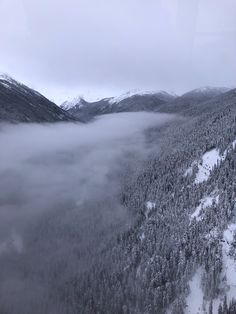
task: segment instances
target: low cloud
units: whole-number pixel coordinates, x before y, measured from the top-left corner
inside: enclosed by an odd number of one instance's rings
[[[0,130],[0,143],[1,147],[0,166],[0,268],[5,270],[0,277],[0,309],[16,313],[43,313],[43,307],[46,299],[48,313],[60,312],[49,296],[52,282],[57,288],[63,287],[69,278],[89,267],[93,263],[95,255],[121,230],[127,227],[130,219],[127,210],[119,201],[120,177],[125,175],[124,166],[129,168],[138,160],[143,160],[153,148],[146,141],[144,131],[150,127],[159,126],[171,120],[173,116],[147,113],[123,113],[99,117],[93,122],[86,125],[73,123],[1,125]],[[61,263],[63,264],[63,275],[53,279],[50,277]],[[57,297],[55,292],[52,297]]]

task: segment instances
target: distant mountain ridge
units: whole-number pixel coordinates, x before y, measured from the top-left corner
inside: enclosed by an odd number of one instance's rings
[[[218,98],[226,94],[232,90],[230,88],[222,87],[204,87],[195,89],[183,94],[167,104],[162,106],[158,110],[159,112],[172,113],[177,113],[183,115],[188,115],[186,116],[199,114],[209,105],[207,105],[210,100],[213,107],[214,105],[214,101],[217,101]]]
[[[61,108],[69,112],[74,117],[87,121],[96,116],[111,113],[124,112],[145,111],[175,113],[181,113],[187,111],[191,108],[199,105],[200,103],[208,101],[229,91],[231,88],[221,87],[210,87],[208,86],[195,89],[185,93],[183,95],[179,96],[162,91],[136,91],[138,90],[131,91],[116,97],[105,98],[94,102],[88,102],[80,97],[76,98],[71,101],[66,101],[62,103]]]
[[[20,83],[9,76],[5,75],[0,75],[0,121],[17,122],[47,122],[66,121],[70,121],[75,120],[69,113],[58,107],[58,106],[36,91],[30,88],[25,85]]]
[[[223,93],[227,92],[232,88],[222,87],[216,87],[207,86],[203,87],[197,88],[185,93],[180,97],[184,98],[188,98],[193,96],[193,95],[202,99],[203,98],[208,98],[217,96]]]
[[[135,89],[137,90],[132,90],[118,96],[109,98],[109,103],[112,104],[116,104],[120,103],[124,100],[126,100],[129,98],[137,96],[150,96],[152,95],[160,97],[158,98],[162,98],[165,100],[168,98],[174,98],[178,96],[176,94],[172,94],[165,91],[159,90],[161,91],[143,91],[139,90]]]
[[[72,115],[77,118],[88,120],[94,117],[94,116],[111,113],[126,112],[149,111],[155,111],[159,106],[167,103],[174,100],[178,96],[167,93],[163,91],[153,92],[135,92],[131,91],[120,96],[116,97],[105,98],[98,101],[92,102],[88,102],[81,98],[77,98],[71,102],[64,102],[60,107],[66,110]]]
[[[119,96],[104,98],[100,100],[92,102],[87,101],[81,97],[77,97],[71,101],[67,100],[59,107],[41,94],[34,90],[6,75],[0,75],[0,121],[21,122],[45,122],[68,121],[79,121],[86,122],[92,120],[95,116],[112,113],[145,111],[154,112],[174,113],[184,115],[195,115],[200,113],[210,106],[214,106],[214,99],[217,103],[217,98],[229,92],[230,88],[220,87],[204,87],[195,89],[179,96],[162,91],[143,91],[133,90]]]

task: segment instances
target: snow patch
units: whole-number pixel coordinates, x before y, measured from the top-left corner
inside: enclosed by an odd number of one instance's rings
[[[232,242],[233,242],[234,236],[236,229],[236,224],[230,224],[226,230],[224,231],[223,238],[223,245],[222,249],[223,255],[223,272],[226,277],[227,286],[226,288],[227,292],[226,290],[227,297],[229,301],[234,297],[235,299],[236,293],[236,261],[233,256],[230,255],[230,250]]]
[[[146,204],[147,210],[151,210],[155,208],[156,204],[155,202],[148,201]]]
[[[140,239],[142,242],[145,238],[145,233],[143,232],[140,237]]]
[[[209,177],[211,172],[215,166],[217,166],[220,162],[224,161],[230,149],[235,149],[236,147],[236,140],[234,140],[228,147],[221,156],[218,149],[213,149],[205,153],[200,160],[201,161],[193,161],[193,162],[189,168],[185,171],[183,176],[186,177],[193,174],[193,167],[197,165],[198,169],[194,183],[198,184],[208,180]]]
[[[198,184],[208,180],[209,177],[211,172],[216,165],[220,162],[224,160],[225,160],[227,153],[227,149],[222,156],[220,154],[218,149],[213,149],[209,151],[203,154],[203,155],[199,161],[194,161],[189,168],[185,171],[184,176],[192,175],[194,166],[197,166],[198,170],[196,174],[195,180],[194,183]]]
[[[235,149],[236,147],[236,140],[234,140],[231,145],[232,145],[232,148]]]
[[[147,219],[148,217],[148,216],[152,209],[154,209],[156,207],[156,203],[151,201],[147,201],[146,204],[146,208],[145,215]]]
[[[190,217],[190,220],[193,220],[195,217],[197,221],[200,221],[202,218],[201,212],[205,209],[211,206],[213,206],[212,205],[214,201],[217,205],[219,201],[219,195],[215,196],[210,196],[204,197],[204,198],[200,200],[200,204],[199,205],[194,212]]]
[[[188,295],[186,299],[186,303],[187,307],[186,306],[185,314],[203,314],[203,301],[204,303],[203,296],[204,298],[203,292],[201,286],[201,275],[202,273],[201,268],[199,268],[189,283],[190,290],[190,294]]]
[[[204,154],[202,157],[201,162],[198,163],[198,171],[196,175],[195,182],[196,184],[201,183],[207,180],[208,180],[209,177],[211,172],[216,165],[222,160],[223,160],[223,156],[220,156],[219,151],[216,149],[212,149]]]

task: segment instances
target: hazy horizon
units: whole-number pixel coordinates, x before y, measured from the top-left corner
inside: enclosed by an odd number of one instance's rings
[[[48,1],[10,0],[0,0],[1,26],[0,30],[1,38],[0,65],[0,72],[5,72],[22,82],[37,90],[58,104],[69,98],[83,96],[88,100],[93,100],[105,97],[116,96],[130,90],[136,89],[147,90],[163,90],[181,94],[189,90],[204,86],[223,86],[230,87],[235,86],[236,72],[236,65],[234,59],[236,52],[236,25],[234,14],[236,7],[235,1],[204,0],[151,0],[147,3],[131,0],[126,1],[106,0],[95,1],[91,0]]]
[[[76,90],[72,92],[68,91],[70,90],[64,91],[60,91],[60,93],[59,94],[57,90],[54,95],[58,95],[54,97],[53,98],[53,94],[42,91],[35,88],[34,89],[50,100],[54,102],[59,106],[63,104],[63,102],[68,101],[72,101],[76,99],[82,98],[88,102],[94,102],[103,99],[107,98],[111,98],[124,95],[131,95],[135,93],[139,94],[139,93],[160,92],[166,92],[170,94],[170,95],[181,96],[190,91],[205,88],[225,88],[232,89],[236,88],[236,84],[235,86],[212,86],[206,85],[204,86],[198,86],[190,90],[188,89],[183,92],[179,93],[174,92],[176,91],[166,90],[157,90],[159,89],[154,90],[148,89],[144,90],[140,89],[135,89],[120,91],[120,93],[118,94],[110,94],[112,93],[107,94],[103,93],[99,90],[97,94],[96,93],[92,93],[89,91],[82,93],[77,93]],[[31,87],[31,85],[26,83],[22,81],[17,80],[16,78],[8,73],[1,73],[0,76],[2,75],[4,77],[9,77],[18,81],[19,82]]]

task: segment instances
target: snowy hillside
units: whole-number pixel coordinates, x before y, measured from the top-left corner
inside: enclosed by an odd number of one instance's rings
[[[111,98],[109,101],[110,104],[118,104],[124,100],[135,96],[141,96],[156,95],[166,97],[171,97],[169,96],[177,97],[177,95],[168,93],[164,91],[143,91],[139,90],[135,89],[137,90],[132,90],[125,93],[116,97]]]
[[[68,113],[61,109],[42,95],[36,91],[18,82],[9,76],[4,75],[0,77],[0,121],[21,122],[42,122],[65,121],[71,121],[75,119],[68,114]]]

